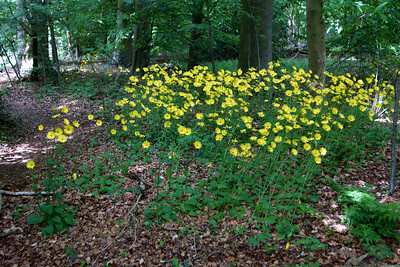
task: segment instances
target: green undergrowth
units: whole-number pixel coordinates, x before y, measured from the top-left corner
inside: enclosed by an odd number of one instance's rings
[[[394,253],[386,244],[385,239],[391,238],[400,241],[399,224],[400,226],[400,203],[381,203],[374,198],[368,191],[368,185],[366,188],[354,187],[344,188],[332,179],[326,179],[328,183],[338,194],[338,201],[346,213],[343,221],[351,227],[351,233],[355,235],[360,241],[363,247],[367,250],[369,254],[374,256],[380,260],[384,257],[394,257]]]
[[[393,86],[386,83],[376,86],[373,77],[363,80],[347,75],[335,76],[328,73],[326,86],[318,85],[313,74],[294,67],[290,70],[281,67],[278,62],[270,65],[269,69],[260,71],[250,70],[247,74],[223,70],[213,74],[205,67],[197,67],[190,72],[172,71],[156,66],[145,68],[142,80],[132,76],[116,102],[107,102],[94,113],[87,116],[89,120],[103,131],[91,141],[93,146],[98,142],[109,142],[110,147],[119,147],[118,152],[110,148],[103,156],[89,156],[88,161],[93,164],[76,163],[75,173],[67,175],[63,172],[61,156],[55,160],[60,171],[50,180],[57,186],[48,190],[55,191],[65,187],[95,194],[114,194],[129,190],[139,194],[143,192],[138,188],[123,189],[124,180],[134,166],[145,166],[152,180],[151,186],[155,196],[144,209],[145,225],[150,228],[154,225],[172,221],[180,222],[186,217],[206,217],[211,231],[218,233],[224,220],[235,220],[248,223],[234,229],[238,234],[251,233],[247,240],[249,246],[258,246],[268,251],[282,249],[276,245],[274,236],[287,244],[286,249],[291,245],[302,246],[308,251],[322,250],[326,247],[318,238],[299,236],[302,218],[317,219],[313,204],[318,201],[317,184],[323,170],[332,170],[347,162],[361,162],[388,139],[388,129],[373,122],[376,117],[372,101],[380,93],[386,101],[379,104],[385,107],[393,96]],[[63,125],[58,135],[46,140],[62,147],[63,137],[71,123],[56,117]],[[39,205],[42,221],[34,221],[42,224],[46,217]],[[51,133],[55,129],[45,129]],[[72,212],[65,208],[64,213]]]

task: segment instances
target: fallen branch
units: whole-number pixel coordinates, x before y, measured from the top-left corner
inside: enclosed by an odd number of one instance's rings
[[[12,227],[10,228],[4,229],[0,229],[0,238],[6,237],[10,235],[22,234],[21,233],[23,232],[22,228],[18,227]]]
[[[14,192],[2,190],[0,190],[0,195],[2,194],[6,195],[15,196],[26,196],[43,195],[48,195],[48,194],[52,195],[55,193],[41,192],[32,192],[30,191]]]
[[[0,212],[2,208],[2,195],[17,196],[30,196],[43,195],[41,196],[49,195],[53,195],[58,192],[34,192],[30,191],[14,192],[4,190],[0,190]],[[64,188],[61,192],[62,194],[65,193],[66,190]]]

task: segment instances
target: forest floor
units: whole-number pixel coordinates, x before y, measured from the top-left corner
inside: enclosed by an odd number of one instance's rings
[[[209,215],[206,210],[197,217],[184,217],[181,223],[172,222],[145,228],[143,212],[148,202],[154,200],[154,190],[148,188],[140,198],[136,194],[128,192],[118,195],[106,195],[94,196],[71,190],[65,193],[65,202],[74,208],[77,225],[63,233],[45,237],[41,233],[40,226],[27,224],[27,218],[37,204],[37,199],[30,196],[15,197],[3,195],[0,216],[0,229],[19,227],[24,231],[20,234],[0,238],[0,266],[85,266],[89,265],[128,266],[172,266],[176,260],[185,266],[271,266],[300,265],[307,262],[318,263],[322,266],[364,266],[370,264],[384,264],[391,265],[400,264],[400,244],[395,240],[384,240],[396,256],[378,261],[367,253],[342,222],[344,212],[335,202],[337,195],[322,179],[316,185],[321,199],[312,206],[319,212],[313,217],[309,216],[296,219],[293,223],[300,226],[300,235],[316,237],[327,247],[307,252],[302,246],[292,243],[288,249],[285,241],[276,239],[271,245],[278,246],[277,250],[266,251],[260,246],[248,246],[247,238],[253,234],[249,231],[241,234],[234,231],[240,225],[250,229],[249,222],[244,219],[225,218],[218,226],[219,230],[211,229],[209,223]],[[101,155],[110,145],[104,142],[91,149],[89,144],[94,132],[100,130],[87,120],[87,115],[99,108],[88,99],[75,99],[71,96],[59,95],[37,97],[42,90],[38,85],[1,82],[0,89],[10,91],[3,98],[10,127],[1,134],[12,137],[0,143],[0,189],[14,192],[23,191],[32,191],[32,171],[26,168],[26,162],[33,159],[36,163],[35,173],[42,177],[46,174],[46,150],[50,148],[45,145],[43,133],[36,130],[39,124],[49,127],[53,124],[52,116],[54,107],[68,106],[69,112],[67,118],[80,121],[80,128],[74,132],[74,138],[79,138],[79,142],[66,143],[66,157],[76,157],[78,162],[84,161],[91,155]],[[344,168],[333,178],[343,186],[357,186],[362,187],[366,184],[372,185],[371,192],[380,202],[400,202],[400,189],[392,196],[387,195],[390,170],[390,146],[374,152],[385,156],[378,161],[368,161],[360,167]],[[149,171],[150,162],[141,166],[136,166],[135,171],[148,184],[152,184],[153,179]],[[138,187],[139,181],[134,179],[127,179],[126,187]],[[73,160],[66,160],[67,171],[73,168]]]

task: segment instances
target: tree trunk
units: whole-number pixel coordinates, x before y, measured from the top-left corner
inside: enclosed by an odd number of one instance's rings
[[[150,45],[152,34],[152,29],[149,16],[145,9],[149,7],[150,0],[135,0],[135,9],[137,16],[137,20],[134,29],[133,52],[132,67],[131,74],[134,75],[138,74],[140,77],[143,73],[142,68],[149,65],[150,57]],[[139,69],[139,71],[136,70]]]
[[[395,102],[393,118],[392,130],[391,149],[391,171],[389,184],[390,186],[390,195],[394,194],[395,190],[396,168],[396,162],[397,158],[396,153],[397,131],[397,125],[398,115],[400,92],[400,78],[398,75],[397,78],[397,87],[395,93]],[[398,68],[398,72],[399,74],[399,70]]]
[[[56,65],[57,71],[57,79],[59,86],[60,90],[62,90],[62,82],[60,66],[59,60],[57,47],[56,44],[54,29],[53,21],[51,20],[49,20],[49,25],[50,29],[51,39],[52,53],[53,61]]]
[[[47,14],[44,13],[43,10],[38,9],[33,5],[27,7],[27,11],[28,15],[27,18],[31,26],[31,39],[32,37],[31,47],[30,51],[33,59],[33,67],[31,75],[31,79],[38,82],[39,78],[40,68],[42,71],[43,77],[45,85],[47,83],[47,79],[52,72],[54,72],[53,66],[49,56],[48,26]],[[46,6],[48,1],[44,0],[36,0],[32,3],[39,5]]]
[[[267,69],[269,64],[272,60],[272,38],[273,30],[272,32],[273,12],[273,0],[264,0],[259,3],[260,8],[258,9],[260,18],[261,19],[259,27],[260,31],[258,35],[260,39],[259,44],[260,44],[259,48],[260,54],[259,69]],[[257,1],[260,2],[260,0]]]
[[[192,25],[193,27],[191,31],[191,38],[189,50],[189,54],[187,66],[187,70],[190,70],[196,66],[200,64],[200,58],[199,60],[202,48],[201,50],[200,40],[202,36],[202,32],[199,28],[203,21],[203,16],[204,18],[203,11],[204,1],[202,0],[195,0],[197,1],[193,1],[192,20]]]
[[[273,6],[273,0],[242,0],[242,10],[240,34],[239,57],[238,68],[245,72],[247,72],[249,68],[253,67],[257,69],[267,68],[270,61],[272,61],[272,28]]]
[[[326,58],[325,37],[325,32],[324,25],[322,17],[322,0],[307,0],[306,10],[307,22],[307,34],[308,56],[308,60],[309,70],[311,70],[313,74],[319,76],[318,81],[323,84],[325,81]]]
[[[22,64],[24,57],[24,44],[23,40],[24,34],[22,26],[23,17],[21,16],[18,17],[19,22],[17,25],[17,60],[19,73],[21,70]],[[23,6],[22,1],[20,0],[16,0],[16,7],[18,11],[22,12]]]
[[[133,4],[127,2],[123,0],[118,0],[117,13],[117,25],[119,33],[120,39],[120,47],[117,53],[117,60],[118,64],[123,66],[128,67],[132,66],[133,54],[133,42],[131,30],[129,21],[129,17],[133,12]]]

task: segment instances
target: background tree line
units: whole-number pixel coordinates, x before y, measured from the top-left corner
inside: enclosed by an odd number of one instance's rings
[[[205,62],[211,62],[215,72],[215,61],[238,59],[238,67],[245,71],[250,68],[267,68],[270,61],[283,58],[294,59],[308,56],[309,67],[315,74],[322,76],[326,67],[330,72],[344,65],[349,65],[348,70],[361,75],[375,72],[380,77],[387,79],[393,78],[388,70],[393,69],[398,65],[400,46],[400,34],[397,26],[400,16],[400,2],[393,0],[336,1],[309,0],[305,1],[283,0],[132,0],[90,0],[86,1],[72,0],[51,1],[47,0],[0,0],[0,50],[3,66],[12,67],[19,77],[24,60],[31,59],[32,69],[30,77],[34,81],[43,80],[45,84],[50,80],[61,82],[60,71],[60,61],[77,61],[85,58],[87,54],[100,56],[102,60],[130,69],[133,75],[137,70],[154,62],[167,61],[187,70]]]

